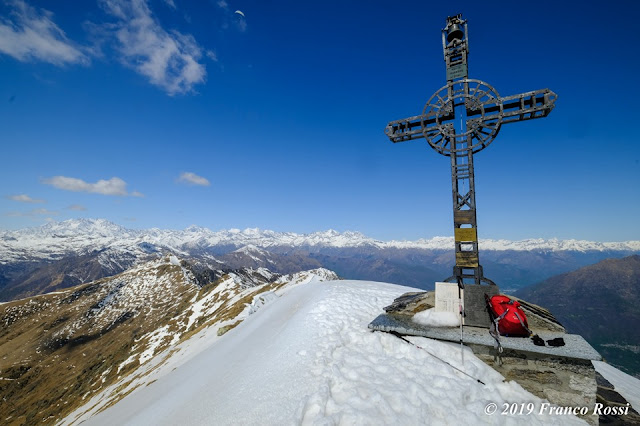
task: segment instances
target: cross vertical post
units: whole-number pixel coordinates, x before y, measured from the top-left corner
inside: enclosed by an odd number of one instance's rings
[[[500,131],[502,124],[546,117],[554,107],[557,95],[548,88],[505,97],[501,97],[493,87],[483,81],[468,78],[468,64],[469,42],[467,21],[460,14],[447,18],[445,27],[442,31],[442,41],[446,71],[447,84],[433,94],[425,105],[422,114],[389,122],[385,129],[386,134],[393,143],[425,138],[431,147],[439,153],[450,157],[451,165],[455,254],[455,263],[452,276],[445,281],[456,282],[461,289],[467,284],[496,284],[484,276],[479,260],[473,155],[488,146]]]
[[[454,147],[454,154],[449,155],[451,162],[455,254],[456,262],[451,279],[455,279],[461,289],[467,280],[479,285],[485,279],[479,261],[475,193],[475,183],[473,165],[473,152],[469,150],[471,135],[467,133],[466,137],[458,138],[449,138],[449,144]],[[467,22],[459,15],[447,18],[447,23],[442,32],[443,49],[446,68],[447,88],[449,99],[454,99],[453,110],[454,117],[460,114],[460,124],[454,121],[454,130],[464,135],[466,123],[463,119],[467,108],[468,85],[464,87],[463,97],[458,96],[458,102],[456,102],[456,94],[453,82],[459,80],[468,78],[468,70],[467,61],[468,53]]]

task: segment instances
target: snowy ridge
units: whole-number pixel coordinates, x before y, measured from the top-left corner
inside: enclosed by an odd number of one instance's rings
[[[181,349],[157,367],[140,386],[119,402],[101,412],[94,408],[84,413],[80,410],[65,419],[64,424],[76,424],[85,420],[87,425],[134,424],[426,424],[514,424],[522,421],[522,417],[484,414],[489,403],[533,403],[539,408],[543,401],[527,392],[515,382],[504,382],[503,377],[466,350],[464,366],[460,362],[460,346],[421,338],[411,338],[417,344],[485,382],[484,386],[450,368],[429,354],[386,333],[371,333],[366,325],[382,306],[410,288],[387,284],[355,281],[300,284],[278,299],[272,297],[240,325],[221,339],[205,331],[180,345]],[[541,415],[537,411],[526,418],[527,424],[585,424],[576,417]],[[86,407],[105,406],[103,393],[87,402]],[[188,354],[195,349],[199,350],[197,355]]]
[[[172,254],[141,263],[117,275],[59,291],[0,305],[0,358],[2,362],[0,377],[7,403],[0,405],[0,418],[16,424],[22,424],[18,419],[59,419],[98,394],[103,394],[103,404],[114,403],[136,387],[150,382],[147,376],[183,349],[182,342],[190,349],[171,359],[172,366],[182,363],[199,352],[199,339],[193,340],[189,337],[203,333],[210,335],[209,344],[240,324],[251,314],[269,304],[293,287],[306,283],[338,279],[337,274],[325,269],[310,270],[282,276],[263,268],[245,268],[230,270],[202,270]],[[41,404],[42,394],[22,391],[26,383],[36,383],[55,404]],[[13,337],[20,335],[20,350],[13,350]]]
[[[85,334],[95,334],[109,328],[124,315],[134,317],[140,314],[151,315],[153,310],[161,310],[170,308],[176,300],[179,292],[188,291],[197,292],[196,281],[192,273],[181,267],[174,255],[138,265],[118,275],[94,284],[95,288],[73,292],[69,292],[68,301],[73,302],[84,293],[94,291],[98,300],[88,309],[86,315],[80,317],[53,335],[53,340],[71,340],[80,329]]]
[[[238,249],[230,253],[232,254],[243,255],[254,261],[259,263],[263,260],[271,264],[275,264],[269,252],[251,244],[249,244]]]
[[[151,383],[189,360],[218,340],[221,336],[238,325],[260,309],[276,300],[292,288],[303,284],[323,282],[325,279],[334,280],[338,278],[334,272],[321,268],[283,276],[274,274],[264,268],[248,269],[242,273],[227,273],[211,288],[203,288],[187,294],[190,299],[188,309],[171,320],[171,325],[158,326],[136,339],[136,344],[130,349],[131,355],[116,367],[116,373],[133,368],[111,385],[107,387],[62,423],[81,421],[88,416],[117,401],[129,391]],[[192,337],[178,344],[187,333],[197,331]]]
[[[233,229],[214,232],[206,228],[191,226],[183,230],[163,230],[155,228],[146,230],[131,230],[104,220],[74,219],[61,222],[50,223],[40,227],[0,232],[0,264],[33,259],[55,260],[71,253],[80,254],[109,248],[138,258],[159,251],[170,251],[179,255],[187,255],[192,252],[218,246],[248,247],[244,253],[251,255],[251,251],[273,247],[320,247],[349,248],[360,247],[410,249],[453,250],[454,244],[453,237],[436,237],[411,241],[380,241],[367,237],[360,233],[347,231],[342,233],[332,230],[307,234],[285,233],[251,228],[243,230]],[[640,252],[640,241],[614,242],[595,242],[578,240],[530,239],[519,241],[480,239],[479,243],[481,250],[554,251],[615,251]]]

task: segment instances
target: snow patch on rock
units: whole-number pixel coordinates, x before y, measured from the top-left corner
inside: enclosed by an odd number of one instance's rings
[[[592,361],[593,364],[596,370],[606,378],[610,383],[614,385],[616,391],[628,401],[636,411],[640,412],[640,380],[623,372],[616,368],[602,361]]]
[[[267,304],[276,300],[279,296],[275,292],[271,291],[267,291],[254,297],[252,303],[250,304],[248,314],[251,315],[255,313],[262,307]]]
[[[455,327],[460,325],[460,316],[452,312],[436,312],[434,307],[417,313],[412,317],[412,321],[421,325],[435,327]]]

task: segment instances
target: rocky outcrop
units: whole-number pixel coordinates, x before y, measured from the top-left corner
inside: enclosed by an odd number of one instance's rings
[[[632,408],[627,400],[616,391],[615,387],[598,372],[596,371],[597,392],[596,397],[598,404],[602,404],[602,409],[600,410],[599,420],[601,424],[613,425],[632,424],[640,424],[640,414]],[[619,414],[619,410],[624,410],[626,414]],[[606,408],[617,408],[617,410],[607,410]]]
[[[505,350],[503,354],[498,354],[496,348],[480,345],[468,344],[476,356],[495,369],[507,380],[513,380],[531,393],[560,407],[589,407],[586,414],[577,414],[591,424],[598,424],[599,418],[593,411],[596,403],[596,372],[590,360],[539,353],[529,351]],[[416,292],[403,294],[390,305],[384,308],[388,315],[408,319],[420,311],[434,307],[435,303],[435,292]],[[534,333],[564,333],[565,329],[549,310],[537,305],[518,299],[527,317],[529,326]],[[478,327],[468,327],[469,330],[477,331]],[[489,318],[487,313],[487,323],[489,323]]]

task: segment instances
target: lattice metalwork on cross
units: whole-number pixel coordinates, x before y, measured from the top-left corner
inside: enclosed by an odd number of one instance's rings
[[[456,263],[453,269],[453,275],[446,281],[456,281],[461,288],[467,283],[479,284],[483,282],[494,285],[492,281],[485,277],[479,261],[477,229],[473,155],[485,148],[493,141],[504,124],[545,117],[553,110],[557,95],[549,89],[544,89],[503,97],[490,85],[480,80],[468,78],[467,58],[469,50],[467,21],[459,15],[448,17],[442,33],[442,41],[446,68],[447,84],[433,94],[424,107],[422,114],[390,122],[384,131],[393,143],[425,138],[431,147],[441,154],[450,157],[451,163],[455,252]]]

